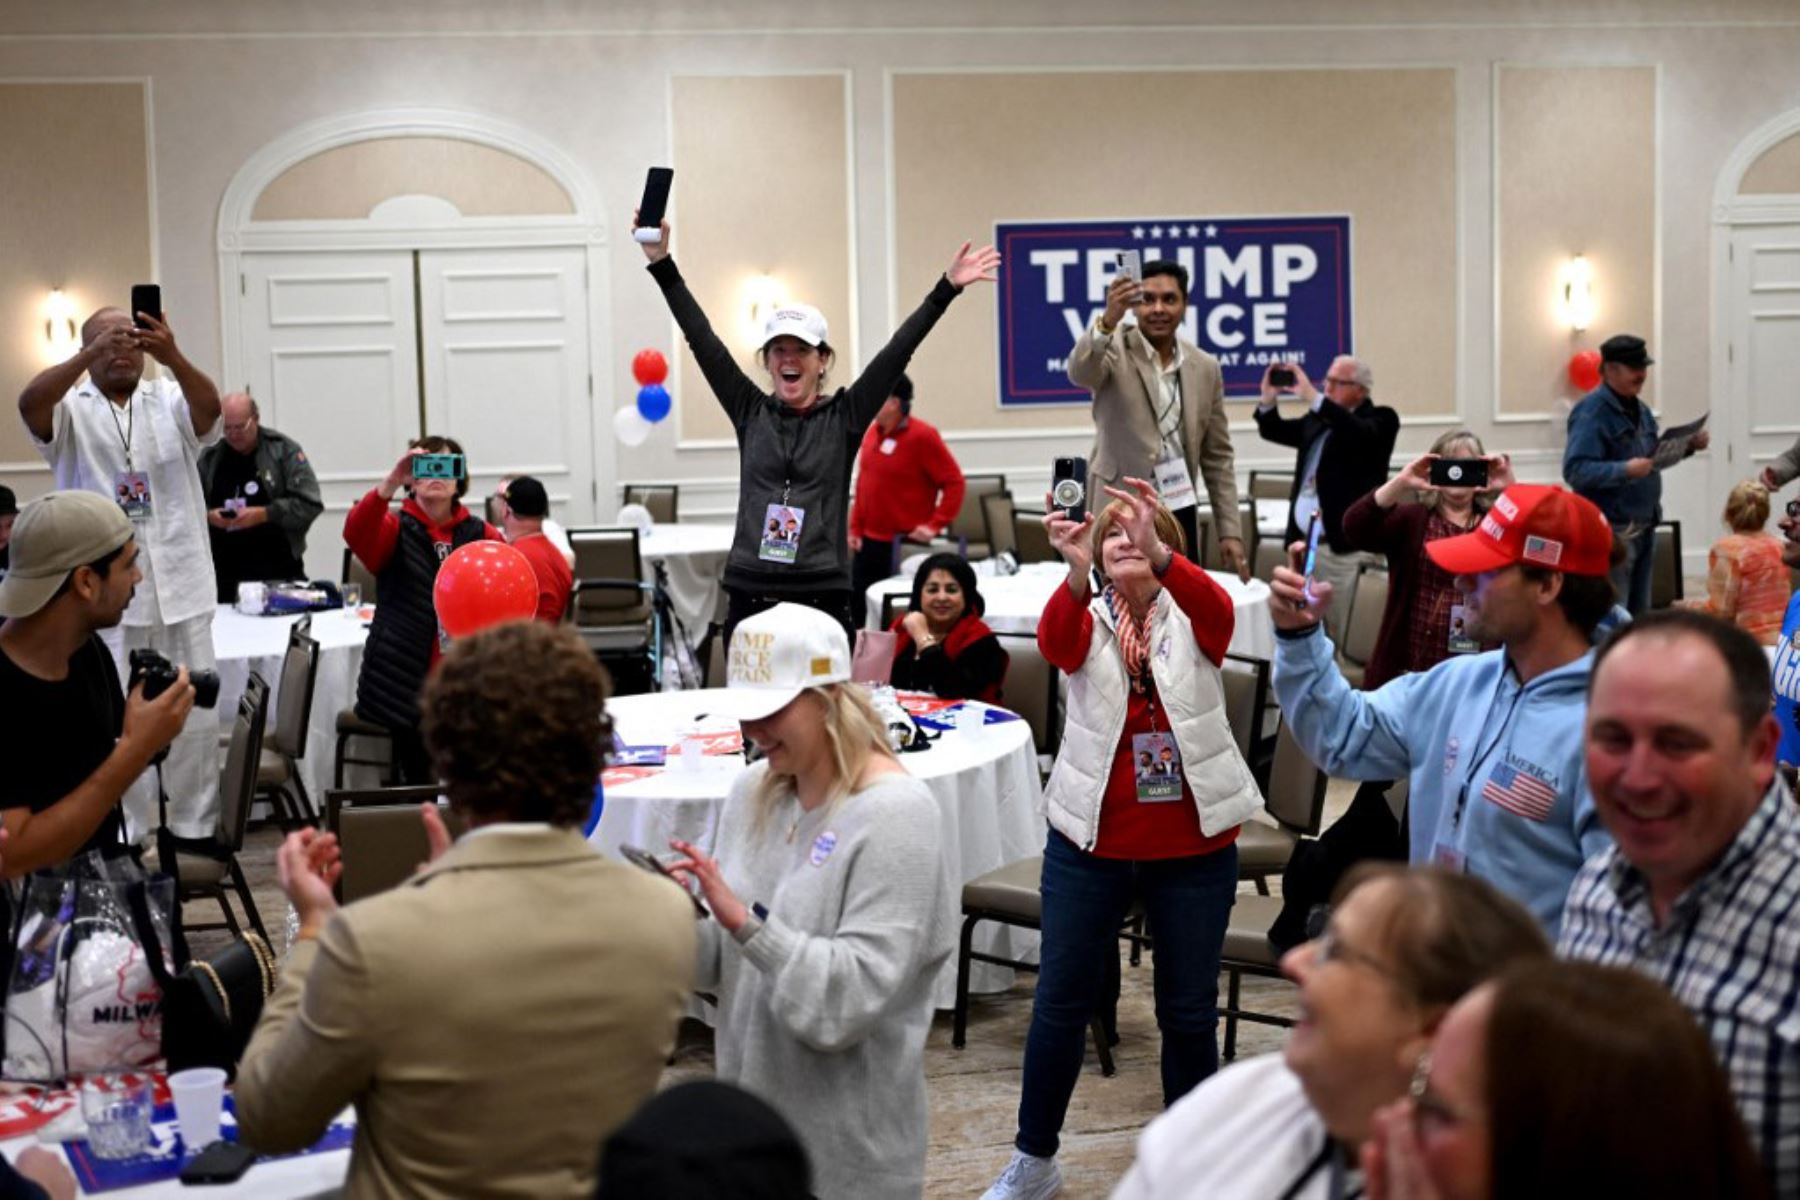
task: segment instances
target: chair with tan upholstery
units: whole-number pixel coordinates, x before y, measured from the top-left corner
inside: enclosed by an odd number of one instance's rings
[[[1255,819],[1244,822],[1237,841],[1240,879],[1254,881],[1260,894],[1268,895],[1268,877],[1281,875],[1300,838],[1318,834],[1322,820],[1328,776],[1305,755],[1285,721],[1277,733],[1265,799],[1266,812],[1276,823]]]
[[[1295,1023],[1291,1018],[1243,1009],[1241,997],[1241,980],[1244,975],[1275,979],[1282,978],[1279,956],[1267,936],[1282,908],[1282,899],[1265,895],[1239,894],[1232,909],[1221,955],[1221,971],[1227,976],[1227,993],[1219,1011],[1225,1022],[1225,1033],[1220,1061],[1229,1062],[1235,1058],[1238,1022],[1245,1021],[1291,1028]]]
[[[336,790],[326,793],[326,827],[338,836],[344,867],[337,886],[339,901],[345,904],[392,888],[407,880],[428,857],[429,848],[419,810],[421,803],[438,801],[441,789],[434,785],[358,790]],[[439,809],[452,836],[462,833],[462,822],[445,806]]]
[[[319,643],[310,636],[310,614],[297,620],[291,630],[281,669],[273,725],[260,756],[256,782],[257,795],[268,800],[284,829],[318,822],[318,813],[307,792],[298,766],[306,751],[319,661]]]
[[[1341,670],[1353,687],[1361,688],[1376,644],[1388,597],[1389,577],[1385,568],[1366,563],[1359,568],[1352,590],[1350,605],[1345,621],[1342,645],[1338,648],[1338,661]]]
[[[250,927],[267,942],[267,934],[238,859],[257,787],[257,776],[269,701],[269,688],[259,673],[251,671],[234,719],[218,790],[219,808],[212,837],[185,838],[168,831],[166,811],[156,837],[161,868],[173,877],[183,913],[182,928],[186,931],[226,929],[238,937],[243,930],[228,901],[227,890],[235,890]],[[187,900],[216,900],[223,915],[223,923],[195,924],[185,920]]]

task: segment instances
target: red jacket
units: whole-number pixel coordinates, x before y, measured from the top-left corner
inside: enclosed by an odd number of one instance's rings
[[[858,475],[849,521],[850,535],[888,541],[923,524],[940,533],[947,529],[961,508],[965,490],[963,473],[935,427],[915,417],[909,417],[890,434],[883,434],[878,424],[868,425],[858,457]],[[891,441],[891,453],[881,449]]]

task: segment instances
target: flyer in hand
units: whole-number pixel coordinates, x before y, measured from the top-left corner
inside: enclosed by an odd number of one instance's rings
[[[1702,431],[1709,417],[1709,412],[1690,422],[1663,431],[1658,440],[1654,453],[1654,462],[1657,470],[1663,470],[1683,460],[1692,452],[1691,444],[1695,436]]]

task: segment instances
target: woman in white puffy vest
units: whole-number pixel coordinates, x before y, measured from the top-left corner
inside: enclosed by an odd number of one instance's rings
[[[1063,1119],[1081,1066],[1088,1023],[1101,997],[1104,963],[1134,898],[1141,898],[1154,942],[1155,997],[1165,1106],[1174,1102],[1217,1068],[1217,981],[1223,937],[1237,885],[1237,826],[1261,806],[1261,797],[1224,715],[1220,667],[1235,625],[1233,603],[1224,589],[1185,557],[1180,526],[1144,480],[1127,478],[1104,510],[1077,523],[1051,507],[1045,519],[1051,542],[1069,566],[1068,586],[1056,589],[1041,618],[1037,639],[1046,658],[1070,676],[1064,742],[1045,794],[1049,830],[1043,865],[1041,967],[1026,1047],[1015,1155],[987,1196],[991,1200],[1053,1196],[1061,1185],[1055,1161]]]

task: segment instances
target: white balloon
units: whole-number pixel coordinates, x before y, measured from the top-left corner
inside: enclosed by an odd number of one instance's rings
[[[634,503],[622,506],[618,513],[617,524],[633,526],[638,529],[641,536],[647,536],[653,531],[654,525],[653,517],[644,505]]]
[[[617,410],[613,421],[616,435],[621,443],[629,447],[641,445],[648,437],[654,427],[639,412],[634,404]]]

